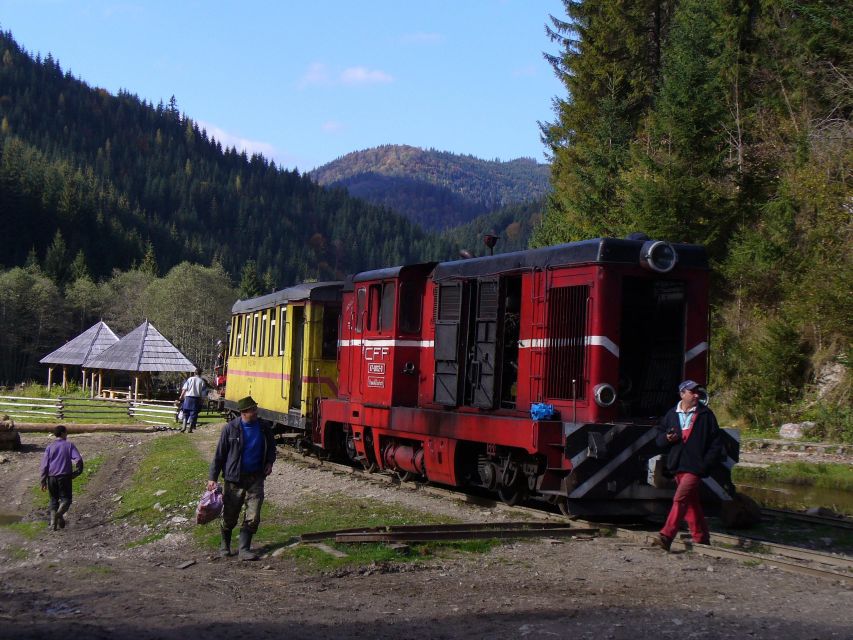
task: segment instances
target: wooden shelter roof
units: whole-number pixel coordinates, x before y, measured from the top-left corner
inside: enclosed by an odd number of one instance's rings
[[[87,360],[83,366],[88,369],[99,369],[135,372],[192,372],[196,366],[191,362],[151,324],[146,320],[122,339],[95,357]]]
[[[80,366],[88,359],[94,358],[113,345],[119,342],[119,338],[115,334],[102,320],[62,346],[41,359],[39,363],[51,365],[67,365]]]

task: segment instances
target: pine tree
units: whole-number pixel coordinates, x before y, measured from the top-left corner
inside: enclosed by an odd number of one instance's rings
[[[60,230],[57,229],[52,242],[46,252],[44,260],[44,273],[58,286],[63,286],[67,279],[69,274],[69,265],[67,261],[67,246]]]
[[[241,299],[247,299],[256,297],[261,294],[262,284],[258,278],[257,266],[255,260],[249,260],[244,263],[242,270],[239,288],[239,295]]]
[[[562,47],[559,55],[545,55],[569,93],[568,97],[554,99],[555,122],[540,124],[543,141],[550,150],[552,161],[552,184],[554,189],[541,224],[535,230],[532,242],[537,245],[617,233],[622,230],[621,204],[618,197],[619,175],[628,162],[630,144],[636,127],[654,95],[659,75],[661,41],[668,23],[671,3],[660,0],[623,1],[601,0],[564,0],[568,21],[551,17],[552,25],[547,30],[551,40]]]

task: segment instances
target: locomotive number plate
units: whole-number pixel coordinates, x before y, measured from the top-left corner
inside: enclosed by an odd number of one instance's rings
[[[385,375],[385,363],[368,363],[368,373],[372,374],[376,374]]]

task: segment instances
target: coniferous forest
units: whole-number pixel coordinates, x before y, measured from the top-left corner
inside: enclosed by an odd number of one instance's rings
[[[56,259],[60,284],[64,284],[77,254],[96,278],[108,275],[113,268],[126,269],[141,262],[151,245],[158,267],[164,271],[185,260],[209,264],[215,260],[229,273],[238,276],[245,260],[254,258],[261,273],[269,270],[281,285],[308,278],[331,279],[359,269],[453,254],[450,246],[388,211],[348,197],[344,191],[322,189],[298,171],[281,169],[264,158],[223,148],[179,110],[175,100],[154,106],[126,92],[113,96],[63,72],[57,60],[33,58],[7,33],[0,35],[0,199],[6,229],[14,229],[15,241],[0,254],[0,265],[22,265],[31,249],[41,259],[53,244],[57,230],[64,253]]]
[[[636,0],[564,0],[566,16],[553,16],[547,30],[556,49],[548,58],[567,91],[555,104],[554,120],[541,125],[542,135],[551,152],[553,190],[532,241],[538,245],[604,235],[621,236],[640,230],[654,237],[707,245],[714,269],[714,308],[711,376],[718,410],[762,428],[792,419],[815,419],[819,428],[852,441],[850,360],[853,311],[853,245],[851,241],[851,186],[853,86],[851,55],[853,4],[815,0]]]

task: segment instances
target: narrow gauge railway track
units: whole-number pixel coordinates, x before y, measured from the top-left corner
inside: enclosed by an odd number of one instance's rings
[[[752,537],[712,533],[710,546],[696,545],[688,540],[677,539],[673,543],[673,550],[689,550],[709,557],[726,558],[747,562],[760,562],[784,571],[834,580],[853,588],[853,556],[821,552],[779,544]],[[331,461],[312,458],[288,449],[283,449],[284,456],[293,461],[331,472],[350,475],[364,481],[398,485],[399,487],[422,491],[440,498],[450,499],[515,514],[530,519],[565,523],[566,517],[539,508],[524,506],[509,506],[500,501],[449,489],[411,482],[403,483],[394,475],[381,473],[370,473],[362,469]],[[591,528],[597,528],[601,533],[645,543],[652,531],[610,525],[579,519],[572,519],[572,523],[580,527],[575,531],[579,534]],[[795,512],[789,512],[793,516],[802,515]]]
[[[816,515],[786,510],[769,508],[762,508],[761,512],[764,517],[771,518],[780,518],[799,521],[829,527],[853,530],[853,519],[845,517]]]

